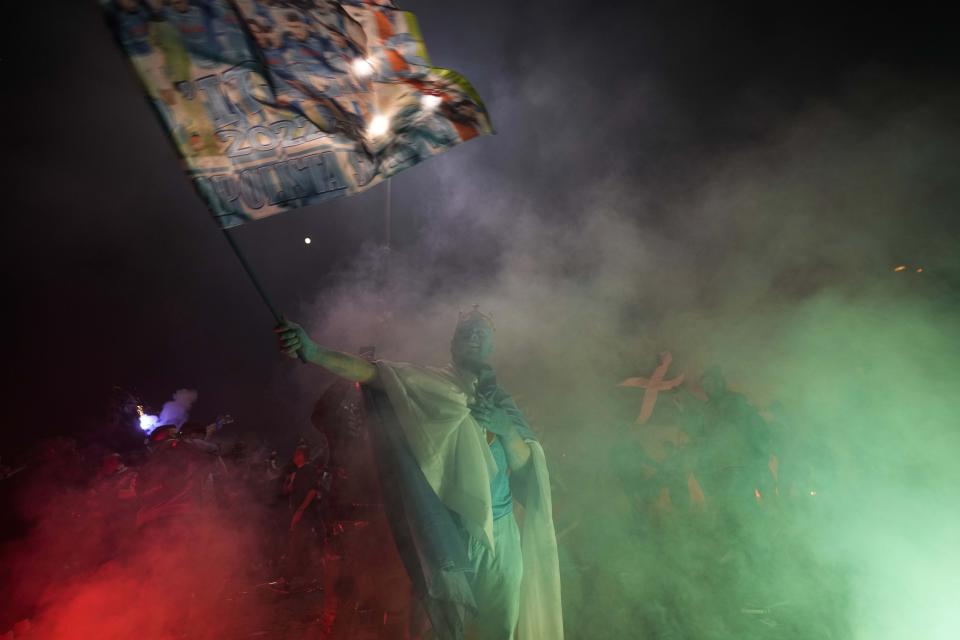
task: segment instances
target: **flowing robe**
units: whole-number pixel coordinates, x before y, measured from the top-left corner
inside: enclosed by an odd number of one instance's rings
[[[370,393],[370,405],[375,414],[374,441],[387,508],[397,545],[414,586],[424,603],[438,638],[462,638],[464,618],[476,609],[469,585],[466,543],[461,530],[495,548],[490,481],[497,469],[483,430],[467,408],[474,400],[477,378],[451,367],[435,368],[379,361],[377,369],[384,393]],[[501,404],[514,420],[531,449],[530,469],[520,479],[527,486],[515,486],[514,495],[523,499],[521,540],[523,564],[518,632],[519,640],[559,640],[563,639],[558,556],[552,513],[549,476],[543,451],[509,397],[498,388]]]

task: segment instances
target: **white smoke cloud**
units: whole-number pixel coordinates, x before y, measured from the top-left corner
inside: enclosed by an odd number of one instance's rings
[[[198,391],[190,389],[179,389],[173,395],[172,399],[166,402],[163,406],[157,422],[157,426],[170,425],[175,425],[179,428],[189,419],[190,411],[198,396]]]

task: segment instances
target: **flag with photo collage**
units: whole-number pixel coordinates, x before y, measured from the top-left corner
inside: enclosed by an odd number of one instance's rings
[[[288,210],[359,192],[431,156],[479,135],[492,133],[491,121],[479,96],[463,75],[431,65],[415,17],[387,0],[100,0],[113,30],[184,161],[186,170],[221,227],[227,228]]]

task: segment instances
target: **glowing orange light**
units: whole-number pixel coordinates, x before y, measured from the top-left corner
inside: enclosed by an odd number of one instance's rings
[[[921,267],[918,267],[916,270],[917,273],[923,273],[924,271],[925,270]]]
[[[895,273],[896,272],[901,272],[906,270],[908,268],[904,265],[899,265],[894,268]]]

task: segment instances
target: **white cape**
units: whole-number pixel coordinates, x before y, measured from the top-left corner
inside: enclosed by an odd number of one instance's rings
[[[475,421],[467,407],[472,402],[476,384],[476,378],[466,376],[451,366],[442,369],[381,361],[377,363],[379,376],[413,454],[426,479],[443,504],[459,515],[468,532],[493,546],[490,480],[496,468],[483,428]],[[542,447],[530,439],[532,472],[527,475],[528,486],[520,493],[526,497],[521,523],[523,570],[518,636],[520,640],[563,640],[559,566],[548,469]]]

